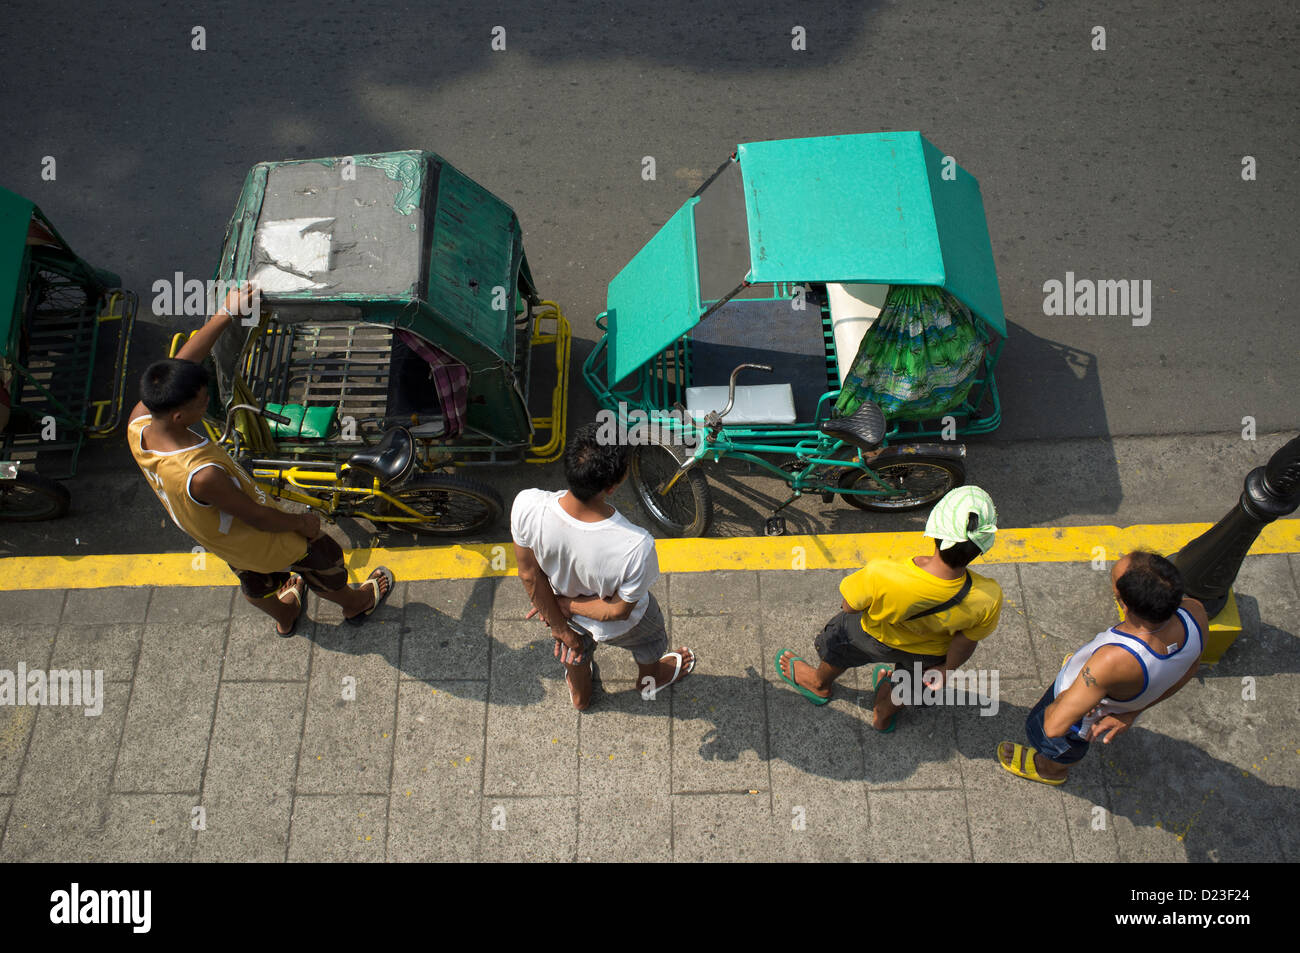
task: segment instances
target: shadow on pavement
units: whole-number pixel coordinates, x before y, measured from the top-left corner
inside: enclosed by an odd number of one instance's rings
[[[814,777],[881,785],[910,781],[936,787],[983,791],[996,804],[999,783],[1038,786],[1003,774],[993,755],[999,740],[1025,742],[1024,723],[1029,708],[1004,701],[987,718],[967,708],[901,711],[897,731],[884,736],[870,728],[871,693],[838,684],[833,704],[818,709],[749,666],[742,676],[709,672],[708,663],[672,691],[670,704],[644,704],[626,677],[601,681],[600,666],[615,650],[606,648],[597,658],[597,691],[587,718],[601,718],[602,711],[674,719],[674,745],[691,747],[703,762],[778,761]],[[1137,725],[1112,746],[1095,744],[1061,791],[1107,809],[1136,828],[1151,828],[1177,835],[1188,861],[1285,860],[1298,854],[1297,826],[1278,821],[1297,817],[1294,788],[1270,783],[1208,753],[1196,744]],[[513,646],[487,634],[498,581],[477,579],[458,619],[419,600],[406,603],[405,626],[375,625],[360,629],[318,622],[313,639],[322,650],[358,654],[380,654],[405,675],[457,695],[457,678],[466,685],[466,697],[482,698],[482,681],[489,676],[489,704],[507,706],[555,705],[557,717],[569,710],[546,685],[562,680],[562,669],[551,656],[552,640],[543,628],[525,644]],[[1251,621],[1252,651],[1231,653],[1219,668],[1203,669],[1199,679],[1240,679],[1239,672],[1258,676],[1295,671],[1292,633],[1259,622],[1256,600],[1242,597],[1243,617]],[[1227,747],[1232,726],[1219,723],[1220,713],[1200,711],[1187,730]],[[400,638],[422,632],[427,638]]]

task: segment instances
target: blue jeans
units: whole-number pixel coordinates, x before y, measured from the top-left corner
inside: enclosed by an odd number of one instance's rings
[[[1060,764],[1071,764],[1083,759],[1091,746],[1076,735],[1077,724],[1069,728],[1063,737],[1051,738],[1045,734],[1044,719],[1044,711],[1054,699],[1054,685],[1049,685],[1043,696],[1031,710],[1027,718],[1025,726],[1026,734],[1032,747],[1045,757]]]

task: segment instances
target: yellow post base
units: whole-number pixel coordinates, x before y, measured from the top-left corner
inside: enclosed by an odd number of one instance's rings
[[[1216,664],[1223,654],[1243,631],[1234,592],[1229,590],[1227,602],[1217,615],[1210,620],[1210,627],[1201,661],[1205,664]]]

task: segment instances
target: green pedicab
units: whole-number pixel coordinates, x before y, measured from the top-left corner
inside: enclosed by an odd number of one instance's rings
[[[1005,338],[1005,319],[977,180],[915,131],[743,143],[609,284],[606,309],[596,320],[604,334],[583,366],[584,377],[606,416],[634,448],[630,479],[644,509],[659,528],[676,536],[705,534],[713,507],[701,461],[744,460],[790,484],[790,495],[766,523],[768,534],[784,532],[778,511],[805,493],[819,493],[827,503],[836,495],[861,509],[891,511],[927,506],[964,481],[964,448],[955,437],[993,431],[1002,418],[993,372]],[[778,383],[736,386],[746,368],[770,372]]]
[[[137,307],[137,297],[121,288],[117,275],[94,268],[77,257],[36,204],[0,188],[0,345],[0,520],[31,521],[60,517],[67,512],[71,495],[59,480],[74,477],[85,439],[110,435],[120,423],[129,345]],[[96,399],[93,394],[103,350],[111,349],[109,397]],[[104,332],[107,324],[116,336]]]
[[[554,460],[563,452],[570,329],[557,304],[538,297],[523,249],[519,220],[508,206],[432,152],[408,151],[325,159],[258,163],[248,175],[227,232],[215,277],[218,290],[249,279],[261,289],[260,309],[221,338],[211,355],[217,382],[207,428],[272,495],[312,506],[328,517],[355,516],[425,534],[462,536],[491,526],[504,507],[494,488],[451,468]],[[553,385],[546,414],[530,414],[528,396],[535,370]]]

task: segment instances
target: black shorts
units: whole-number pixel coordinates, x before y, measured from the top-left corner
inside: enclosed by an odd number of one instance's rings
[[[815,647],[823,662],[838,668],[852,668],[870,664],[889,663],[910,668],[915,662],[921,662],[923,669],[944,665],[946,655],[935,656],[912,653],[887,645],[871,637],[861,628],[861,612],[840,612],[828,622],[815,640]]]
[[[348,577],[342,549],[336,541],[326,534],[315,539],[308,542],[306,553],[286,570],[268,573],[243,570],[230,566],[239,579],[241,589],[245,595],[251,598],[265,598],[275,595],[289,579],[292,571],[301,575],[309,588],[316,592],[335,592],[348,586]]]

